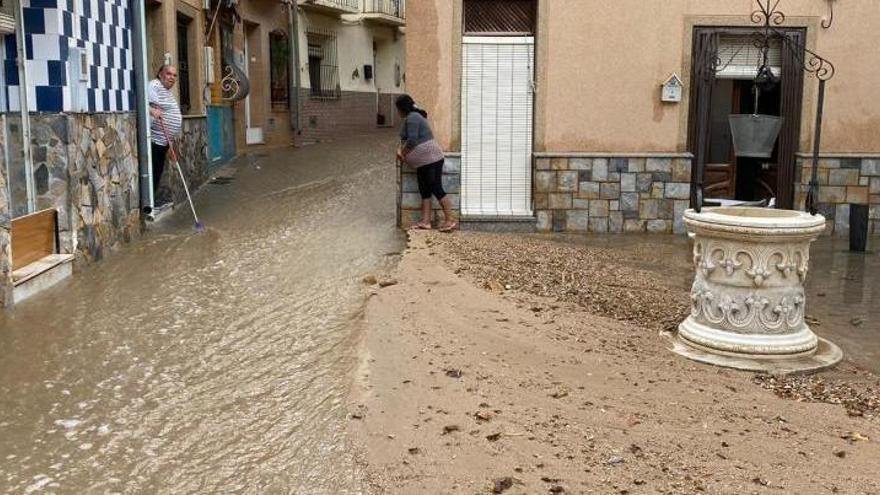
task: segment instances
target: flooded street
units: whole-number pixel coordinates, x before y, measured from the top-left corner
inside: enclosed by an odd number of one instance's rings
[[[357,345],[356,323],[363,304],[362,275],[389,267],[404,244],[394,226],[393,135],[384,133],[298,149],[285,148],[246,158],[233,166],[234,179],[227,184],[208,184],[197,194],[196,205],[208,232],[194,235],[190,216],[185,207],[141,239],[55,288],[3,313],[0,322],[0,493],[359,493],[357,465],[345,434],[348,389]]]

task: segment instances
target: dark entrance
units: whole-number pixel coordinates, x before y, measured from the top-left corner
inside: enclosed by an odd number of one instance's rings
[[[757,112],[755,112],[754,85],[752,80],[717,79],[714,84],[710,118],[708,153],[704,179],[704,198],[731,199],[747,201],[768,200],[777,197],[778,190],[777,171],[779,160],[778,142],[771,159],[763,159],[735,156],[728,118],[729,114],[748,114],[757,113],[776,116],[781,115],[781,93],[779,85],[770,91],[761,92]]]
[[[800,62],[789,47],[782,46],[777,50],[780,82],[773,90],[761,92],[758,113],[784,117],[783,126],[773,154],[770,159],[739,158],[734,155],[727,115],[755,113],[752,77],[743,72],[728,75],[724,73],[730,63],[745,63],[739,53],[725,48],[725,40],[729,42],[731,37],[743,38],[745,47],[751,44],[750,36],[756,31],[750,28],[696,28],[694,35],[694,52],[689,123],[688,149],[694,156],[691,199],[693,205],[697,189],[696,172],[700,166],[704,167],[703,197],[707,199],[732,199],[748,201],[776,198],[777,208],[792,209],[794,204],[795,164],[800,132],[803,86],[803,76]],[[803,46],[804,30],[786,30],[797,46]]]

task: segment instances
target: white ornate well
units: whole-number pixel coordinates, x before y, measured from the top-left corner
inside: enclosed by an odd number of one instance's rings
[[[816,353],[820,341],[805,322],[805,297],[803,285],[808,272],[810,244],[825,230],[825,217],[795,211],[744,207],[705,208],[699,213],[689,209],[683,216],[693,239],[696,274],[691,293],[692,310],[690,316],[679,326],[679,336],[682,342],[704,354],[763,360],[770,359],[804,358]]]

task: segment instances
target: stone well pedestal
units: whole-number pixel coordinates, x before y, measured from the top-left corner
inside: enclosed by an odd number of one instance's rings
[[[826,218],[796,211],[742,207],[721,207],[685,211],[684,218],[694,244],[695,279],[691,293],[692,313],[679,327],[675,351],[692,359],[735,368],[764,371],[790,371],[813,370],[833,365],[843,357],[837,346],[816,337],[805,321],[805,294],[803,285],[808,274],[810,245],[824,231]]]

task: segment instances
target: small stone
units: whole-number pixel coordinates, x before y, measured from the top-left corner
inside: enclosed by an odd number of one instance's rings
[[[846,456],[846,452],[842,450],[841,450],[834,452],[835,453],[833,454],[839,458],[845,458]]]
[[[443,435],[447,435],[452,433],[455,432],[459,432],[461,428],[457,425],[447,425],[443,427]]]
[[[421,450],[417,447],[413,447],[408,449],[409,454],[414,455],[420,454],[421,452]]]
[[[619,465],[624,463],[625,461],[622,457],[618,456],[612,456],[606,463],[606,464],[614,466],[615,465]]]
[[[378,282],[377,278],[373,275],[366,275],[362,280],[363,283],[367,285],[374,285],[378,283]]]
[[[456,378],[461,378],[463,375],[463,371],[460,369],[453,369],[449,368],[451,369],[446,369],[444,370],[447,377]]]
[[[395,279],[386,279],[379,282],[379,286],[382,288],[385,288],[390,286],[397,285],[399,282]]]
[[[514,482],[513,478],[509,477],[502,478],[498,478],[493,481],[493,493],[500,494],[509,489],[513,487]]]
[[[486,411],[478,411],[480,412],[475,413],[474,417],[479,421],[486,422],[490,421],[493,418],[492,414]]]
[[[498,294],[503,293],[505,289],[503,284],[496,280],[490,280],[484,284],[484,288]]]

